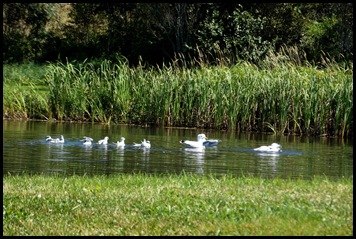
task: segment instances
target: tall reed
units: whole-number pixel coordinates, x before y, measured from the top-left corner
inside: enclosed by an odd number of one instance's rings
[[[155,68],[146,68],[140,64],[136,69],[132,69],[124,62],[115,64],[109,61],[103,61],[98,69],[86,62],[76,67],[72,63],[52,65],[49,68],[48,81],[50,88],[51,102],[53,113],[60,119],[73,118],[83,120],[88,119],[101,122],[130,123],[154,125],[204,127],[233,129],[247,131],[272,131],[276,133],[338,134],[343,135],[351,133],[353,103],[352,98],[353,89],[352,80],[352,73],[340,70],[320,69],[290,64],[284,64],[274,67],[261,69],[250,63],[241,63],[231,67],[224,66],[216,67],[205,65],[195,68],[182,68],[171,65]]]
[[[48,109],[49,107],[47,99],[48,98],[47,94],[40,89],[35,85],[33,83],[29,82],[24,85],[20,82],[12,81],[8,81],[3,83],[3,117],[7,118],[28,119],[48,119]]]
[[[4,113],[17,111],[26,117],[38,116],[63,120],[73,120],[110,123],[119,123],[164,126],[176,126],[227,129],[242,131],[274,132],[275,134],[352,135],[353,117],[353,65],[337,65],[326,57],[321,67],[313,66],[304,60],[303,55],[295,49],[276,54],[271,54],[257,65],[247,62],[238,62],[233,65],[221,64],[217,66],[211,66],[202,60],[196,65],[176,61],[161,67],[148,67],[141,63],[135,68],[130,68],[126,59],[118,59],[114,62],[107,60],[95,64],[86,61],[49,64],[45,80],[48,88],[48,94],[40,94],[42,98],[38,98],[34,86],[30,93],[20,92],[21,85],[11,87],[9,82],[4,81]],[[192,65],[189,68],[183,65]]]
[[[131,103],[130,100],[130,69],[124,64],[113,64],[109,61],[103,61],[99,68],[95,68],[93,64],[85,62],[76,66],[68,62],[65,64],[61,63],[49,65],[48,69],[47,80],[49,86],[51,110],[54,116],[59,119],[68,119],[88,121],[110,122],[113,117],[117,121],[126,122],[129,108]]]

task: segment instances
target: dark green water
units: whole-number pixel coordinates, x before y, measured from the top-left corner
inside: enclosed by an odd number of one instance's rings
[[[82,175],[130,173],[137,172],[173,174],[172,173],[192,172],[199,174],[213,174],[218,175],[231,174],[237,177],[250,175],[266,178],[276,177],[309,179],[315,176],[326,176],[330,178],[353,177],[353,141],[334,138],[287,136],[279,136],[260,134],[253,134],[208,130],[160,128],[148,128],[128,126],[89,124],[24,121],[5,121],[3,123],[3,173],[21,173],[41,173],[50,174],[57,173],[65,175]],[[198,133],[204,133],[211,139],[221,139],[222,141],[217,147],[207,148],[200,152],[186,150],[178,141],[182,139],[196,140]],[[281,144],[283,151],[277,154],[258,154],[252,149],[264,145],[269,145],[274,142]],[[81,141],[84,136],[89,136],[96,142],[106,136],[110,137],[108,146],[94,144],[90,147],[85,147]],[[50,144],[44,140],[47,135],[54,137],[64,136],[66,142],[61,145]],[[140,143],[144,138],[151,141],[152,148],[148,149],[133,147],[133,142]],[[116,147],[113,143],[119,140],[122,136],[126,138],[124,149]]]

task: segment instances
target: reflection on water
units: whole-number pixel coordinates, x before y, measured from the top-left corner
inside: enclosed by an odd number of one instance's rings
[[[277,165],[280,154],[281,153],[268,153],[258,152],[257,155],[259,156],[260,168],[267,169],[268,169],[273,172],[277,172]]]
[[[253,175],[263,177],[302,178],[311,178],[317,175],[323,175],[335,178],[353,176],[353,149],[352,140],[348,140],[290,136],[279,136],[216,131],[205,131],[193,129],[151,128],[86,124],[24,121],[4,121],[3,130],[3,173],[58,173],[66,175],[131,173],[136,172],[174,174],[183,172],[189,172],[199,174],[210,174],[223,175],[228,173],[235,176],[246,175]],[[199,133],[205,133],[209,138],[222,139],[218,146],[210,147],[203,149],[185,148],[178,142],[182,139],[195,139]],[[284,151],[276,153],[257,152],[252,150],[260,145],[268,145],[273,142],[277,142],[282,145]],[[45,141],[46,135],[65,135],[65,144],[55,144]],[[152,148],[134,147],[133,142],[144,138],[152,142]],[[83,134],[95,140],[92,145],[83,145]],[[110,140],[108,145],[96,144],[96,142],[107,135]],[[115,144],[121,137],[125,137],[125,147],[119,147]]]
[[[190,165],[188,165],[192,168],[196,168],[196,173],[203,174],[204,172],[203,165],[204,167],[204,161],[205,149],[203,148],[184,148],[184,153],[185,151],[186,158],[188,162],[194,162]],[[194,160],[190,160],[190,159],[192,159]]]

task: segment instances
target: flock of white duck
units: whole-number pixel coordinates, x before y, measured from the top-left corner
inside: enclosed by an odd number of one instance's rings
[[[185,147],[188,148],[203,149],[206,147],[210,147],[217,146],[223,140],[215,139],[208,139],[205,134],[198,134],[197,141],[187,140],[182,140],[178,141]],[[254,149],[254,151],[263,152],[281,152],[281,145],[277,143],[273,143],[268,146],[261,146]],[[64,138],[62,134],[59,138],[53,138],[49,136],[46,137],[46,141],[52,143],[64,143]],[[149,140],[143,139],[142,143],[133,143],[133,146],[147,148],[151,148],[151,144]],[[79,141],[84,141],[82,145],[92,145],[94,140],[89,137],[85,136]],[[118,147],[125,147],[125,138],[121,136],[120,140],[115,143]],[[105,136],[104,139],[99,140],[96,144],[100,144],[107,145],[108,143],[109,137]]]

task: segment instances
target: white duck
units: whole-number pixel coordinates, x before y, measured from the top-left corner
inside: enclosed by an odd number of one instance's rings
[[[205,142],[207,138],[205,134],[198,134],[197,139],[197,141],[183,140],[178,141],[186,147],[191,148],[205,148],[204,143]]]
[[[279,152],[283,151],[281,149],[282,146],[281,145],[276,143],[273,143],[269,146],[261,146],[257,148],[253,149],[256,151],[269,152]]]
[[[92,143],[93,139],[89,137],[85,136],[84,136],[82,140],[79,141],[84,141],[83,145],[92,145]]]
[[[144,139],[141,144],[142,147],[149,148],[151,147],[151,145],[150,141],[147,140],[146,142],[146,139]]]
[[[116,147],[121,147],[125,146],[125,138],[123,137],[121,137],[119,141],[117,141],[116,145],[118,146]]]
[[[107,136],[105,137],[104,138],[104,139],[98,141],[98,145],[99,144],[107,145],[108,143],[108,141],[109,137]]]
[[[64,143],[64,138],[62,134],[60,137],[61,138],[51,138],[51,136],[46,136],[46,141],[50,142],[51,143]]]
[[[140,143],[142,144],[134,143],[133,146],[138,147],[150,148],[151,146],[151,145],[150,141],[149,141],[145,139],[142,139],[144,140]]]

